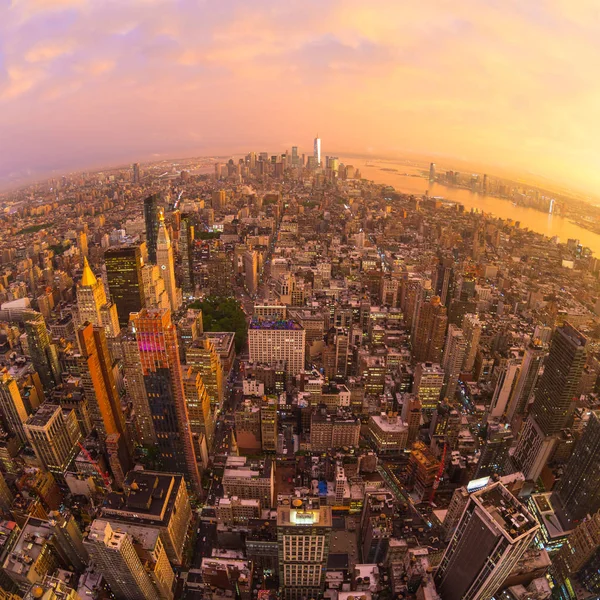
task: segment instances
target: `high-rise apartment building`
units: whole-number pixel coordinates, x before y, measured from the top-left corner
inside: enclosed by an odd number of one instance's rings
[[[433,274],[432,286],[434,294],[440,297],[441,302],[444,306],[448,306],[449,302],[453,295],[454,281],[454,259],[451,257],[440,257],[439,262]]]
[[[199,491],[200,480],[187,408],[185,401],[183,378],[179,357],[177,336],[169,311],[145,309],[131,316],[131,324],[136,334],[145,386],[162,461],[165,471],[185,473],[190,483]]]
[[[263,451],[270,452],[275,452],[277,448],[278,430],[278,401],[277,396],[265,396],[262,400],[260,407],[261,442]]]
[[[92,561],[100,571],[110,586],[112,593],[120,600],[155,600],[159,595],[134,546],[134,541],[131,535],[125,532],[120,532],[117,528],[113,528],[109,522],[101,519],[96,519],[92,524],[87,537],[84,542]]]
[[[586,360],[586,349],[587,339],[570,324],[566,323],[555,329],[551,342],[550,350],[532,407],[532,414],[545,435],[553,435],[559,432],[564,427],[570,413]]]
[[[416,361],[421,362],[435,362],[440,363],[442,358],[446,328],[448,320],[446,308],[442,305],[439,296],[433,296],[428,302],[424,302],[420,308],[416,322],[415,334],[413,340],[413,355]]]
[[[507,409],[506,417],[511,423],[515,423],[515,419],[522,418],[526,412],[529,402],[533,395],[540,370],[547,352],[545,348],[538,342],[534,342],[529,345],[525,351],[521,365]]]
[[[169,235],[164,220],[164,215],[161,210],[159,214],[159,226],[157,240],[156,261],[165,284],[165,288],[170,302],[172,312],[176,312],[181,305],[182,301],[181,289],[176,286],[173,249]]]
[[[7,370],[2,370],[0,373],[0,414],[3,423],[6,428],[19,439],[20,443],[26,443],[27,439],[24,428],[24,424],[27,420],[29,416],[17,383],[15,379],[11,377]]]
[[[474,314],[470,313],[465,315],[461,326],[466,342],[465,356],[462,368],[465,372],[469,372],[473,369],[481,335],[482,328],[482,324],[478,317]]]
[[[172,563],[179,565],[183,563],[186,536],[192,517],[192,511],[187,490],[186,481],[184,475],[142,470],[133,470],[126,475],[123,486],[123,492],[114,491],[108,494],[102,507],[102,518],[110,522],[112,526],[128,532],[137,537],[145,537],[150,532],[160,532],[168,556]]]
[[[195,289],[193,254],[194,232],[194,227],[191,218],[188,214],[182,214],[179,235],[179,249],[181,257],[181,284],[183,294],[187,297],[193,296]]]
[[[467,343],[462,330],[455,325],[450,325],[448,331],[444,352],[443,361],[443,367],[445,374],[445,395],[451,402],[454,398],[456,392],[461,371],[465,356]]]
[[[148,253],[148,259],[151,264],[156,264],[157,256],[158,231],[159,227],[159,210],[158,205],[159,197],[156,193],[145,198],[144,203],[144,216],[146,235],[146,242]]]
[[[79,360],[80,369],[84,391],[92,421],[100,436],[101,444],[107,435],[117,433],[126,436],[126,428],[119,396],[113,374],[111,360],[103,328],[87,322],[78,329],[77,335],[81,353]]]
[[[488,600],[493,597],[533,540],[539,528],[536,520],[528,511],[499,481],[470,495],[466,506],[443,556],[436,574],[437,590],[445,600]]]
[[[286,362],[286,370],[289,375],[296,375],[304,369],[305,347],[305,330],[294,320],[272,321],[264,320],[260,321],[253,319],[249,327],[248,337],[249,351],[249,361],[268,364],[272,365],[281,360]]]
[[[186,365],[192,367],[194,371],[199,372],[209,397],[212,411],[222,408],[224,397],[224,379],[222,363],[220,357],[215,348],[214,342],[209,338],[204,338],[192,343],[186,350]]]
[[[258,255],[256,251],[252,250],[248,250],[243,256],[245,279],[245,285],[247,290],[250,295],[254,295],[258,288]]]
[[[490,421],[487,425],[487,430],[486,439],[482,449],[474,479],[495,475],[503,475],[508,458],[508,453],[513,441],[513,435],[509,425]]]
[[[128,399],[132,402],[138,442],[143,445],[149,447],[157,444],[157,438],[145,384],[139,349],[135,332],[127,331],[121,336],[121,346],[122,350],[124,383]]]
[[[385,489],[379,489],[373,492],[366,492],[363,504],[360,526],[360,546],[362,562],[366,564],[377,564],[386,561],[389,545],[389,541],[393,536],[393,524],[396,507],[396,501],[393,493]]]
[[[189,418],[190,428],[195,438],[205,436],[207,447],[210,449],[212,445],[214,429],[214,422],[210,399],[199,372],[190,367],[186,371],[184,379],[185,397]]]
[[[514,454],[514,460],[518,468],[522,470],[528,480],[537,480],[556,443],[556,435],[564,428],[573,407],[573,401],[584,369],[586,358],[586,338],[568,323],[556,328],[552,336],[549,354],[535,396],[530,415],[526,423]]]
[[[332,518],[331,507],[313,505],[310,500],[294,499],[291,505],[277,507],[277,529],[279,553],[279,579],[285,600],[299,600],[303,598],[319,598],[324,588],[325,568],[327,564],[332,526]]]
[[[600,510],[600,411],[591,411],[588,423],[572,454],[556,487],[556,494],[560,500],[564,512],[571,522],[578,522],[582,520],[589,514],[593,514]]]
[[[57,405],[47,403],[40,406],[36,413],[28,419],[24,426],[26,434],[33,448],[40,463],[60,480],[79,451],[78,445],[82,438],[75,411],[61,408]]]
[[[428,362],[417,364],[414,375],[413,392],[418,398],[424,411],[431,412],[435,410],[440,400],[445,376],[444,372],[440,365]]]
[[[116,304],[120,327],[128,325],[130,313],[140,311],[145,305],[142,271],[143,261],[140,246],[131,245],[107,249],[104,256],[105,260],[109,290],[112,301]]]
[[[104,327],[108,336],[116,336],[119,331],[119,326],[117,308],[115,304],[107,300],[106,293],[102,281],[96,278],[86,258],[85,257],[82,277],[77,286],[77,307],[79,318],[79,323],[91,322],[91,324]]]
[[[574,597],[572,593],[576,582],[586,588],[588,592],[598,594],[600,587],[598,564],[600,557],[600,510],[580,523],[566,539],[554,557],[552,563],[551,572],[557,588],[553,597],[570,600]],[[594,578],[588,577],[588,571],[594,572]]]
[[[52,388],[56,381],[60,381],[60,372],[55,348],[51,343],[50,337],[46,326],[46,322],[43,315],[29,310],[24,316],[24,324],[27,337],[28,351],[32,361],[33,365],[39,376],[44,389],[48,390]]]

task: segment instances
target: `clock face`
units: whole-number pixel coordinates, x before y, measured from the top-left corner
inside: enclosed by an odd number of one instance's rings
[[[162,266],[161,264],[161,268],[162,270],[166,270],[166,265],[163,264]]]

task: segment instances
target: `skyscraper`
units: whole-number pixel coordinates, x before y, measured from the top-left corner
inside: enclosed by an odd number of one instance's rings
[[[563,326],[556,328],[552,337],[549,354],[532,408],[532,413],[545,435],[552,435],[557,433],[564,427],[569,415],[586,360],[586,349],[587,339],[582,334],[566,322]]]
[[[309,500],[294,499],[291,506],[278,506],[277,511],[277,529],[279,552],[279,579],[285,600],[299,600],[303,598],[319,598],[324,587],[325,570],[329,553],[329,539],[332,527],[332,515],[330,506],[313,507]]]
[[[88,242],[87,235],[85,231],[80,231],[78,235],[78,246],[81,254],[86,260],[88,256]]]
[[[196,490],[200,490],[200,479],[189,422],[189,416],[185,402],[183,378],[179,357],[177,335],[168,310],[144,310],[131,316],[132,326],[136,334],[142,370],[160,453],[162,468],[167,471],[186,474],[189,481]]]
[[[504,425],[490,420],[487,425],[487,431],[486,440],[483,446],[474,479],[495,475],[493,474],[503,475],[505,465],[507,461],[509,449],[513,441],[513,437],[512,432],[508,425]]]
[[[522,361],[520,370],[509,403],[506,416],[508,421],[512,423],[516,423],[515,419],[523,416],[526,412],[529,401],[533,394],[540,370],[547,352],[541,344],[533,342],[526,350]],[[519,418],[519,425],[521,421]]]
[[[159,224],[156,253],[156,261],[161,271],[160,272],[165,284],[165,288],[168,295],[172,311],[176,312],[179,308],[181,304],[181,291],[176,285],[173,250],[168,232],[165,224],[163,211],[159,212]]]
[[[429,363],[420,363],[416,366],[412,392],[417,396],[421,404],[422,410],[426,411],[430,413],[437,408],[441,396],[444,380],[444,372],[440,365],[428,362]]]
[[[569,520],[576,522],[580,521],[590,514],[596,513],[600,508],[600,411],[591,411],[588,423],[580,439],[577,443],[573,453],[556,488],[556,493]]]
[[[154,194],[147,197],[144,201],[144,215],[146,234],[146,241],[148,253],[148,259],[150,263],[155,264],[157,259],[157,250],[159,223],[159,212],[158,208],[159,194]]]
[[[157,439],[148,397],[145,386],[141,360],[135,332],[129,331],[122,336],[121,341],[123,360],[124,381],[128,399],[132,402],[138,440],[143,446],[149,447],[156,444]]]
[[[600,557],[600,510],[589,518],[580,523],[568,537],[554,557],[551,572],[557,587],[562,593],[558,594],[556,588],[554,597],[562,599],[570,599],[574,597],[570,592],[574,587],[574,579],[589,592],[598,594],[600,590],[600,582],[598,578],[598,564]],[[587,572],[593,573],[593,578],[587,581]]]
[[[64,409],[57,405],[45,403],[38,410],[25,424],[25,431],[40,463],[60,481],[71,463],[79,451],[78,444],[82,438],[75,411]]]
[[[132,180],[134,185],[138,185],[140,182],[140,170],[139,163],[133,163],[132,168]]]
[[[43,386],[47,391],[54,386],[55,382],[60,380],[60,372],[57,358],[55,348],[52,347],[45,320],[42,314],[32,311],[28,311],[24,317],[24,324],[27,337],[29,352],[33,365],[39,376]]]
[[[244,253],[244,259],[245,283],[248,293],[252,296],[257,292],[258,286],[258,257],[257,252],[253,250],[250,250]]]
[[[419,312],[413,340],[413,355],[416,361],[421,362],[441,362],[444,339],[448,319],[446,308],[442,305],[439,296],[433,296],[430,301],[424,303]]]
[[[199,372],[209,397],[211,405],[211,411],[222,408],[224,397],[223,369],[220,357],[215,348],[213,341],[208,338],[204,338],[193,343],[186,351],[186,364],[192,367],[195,372]]]
[[[102,281],[96,278],[86,258],[84,258],[84,264],[82,277],[77,286],[77,307],[79,315],[79,323],[89,322],[95,325],[104,327],[108,336],[115,336],[118,334],[119,328],[117,308],[115,304],[107,301],[105,290]]]
[[[190,428],[194,437],[205,436],[208,449],[212,446],[214,427],[213,414],[210,399],[199,372],[190,367],[186,371],[184,381],[185,399],[189,417]]]
[[[533,540],[539,527],[535,519],[521,503],[500,483],[496,483],[470,495],[466,507],[443,556],[436,574],[437,590],[445,600],[489,600],[497,591]]]
[[[23,425],[27,420],[29,416],[16,381],[6,370],[0,371],[0,413],[4,426],[19,439],[21,443],[26,443],[27,439]]]
[[[429,172],[429,181],[431,182],[435,182],[436,168],[435,163],[431,162],[433,163],[430,163]]]
[[[116,304],[120,327],[128,325],[130,313],[140,311],[145,305],[142,271],[143,261],[140,247],[135,245],[110,248],[104,253],[109,289],[112,301]]]
[[[565,427],[582,374],[586,358],[586,338],[567,322],[564,325],[556,328],[552,337],[549,354],[545,365],[544,372],[539,382],[531,412],[523,431],[514,454],[515,463],[523,472],[528,480],[537,480],[551,453],[556,441],[556,435]]]
[[[466,340],[462,330],[455,325],[450,324],[444,351],[443,366],[445,374],[445,396],[451,401],[453,400],[456,392],[461,371],[464,360],[466,348]]]
[[[179,248],[181,256],[181,265],[182,275],[181,279],[182,285],[182,290],[186,297],[192,296],[195,290],[194,281],[193,248],[194,232],[194,228],[189,215],[183,214],[181,219],[179,239]]]
[[[470,372],[473,368],[476,354],[479,347],[479,342],[482,328],[482,324],[477,315],[470,313],[465,315],[461,327],[465,336],[466,346],[464,362],[462,369],[466,372]]]
[[[92,560],[109,584],[112,592],[120,600],[154,600],[160,597],[152,583],[150,576],[146,570],[135,549],[132,536],[128,533],[115,530],[107,520],[96,519],[92,524],[84,544]]]
[[[317,135],[314,140],[314,150],[313,155],[316,163],[316,167],[319,168],[321,165],[321,140],[317,133]]]
[[[286,361],[286,369],[289,374],[296,375],[304,369],[305,341],[305,330],[296,322],[292,320],[260,321],[253,319],[249,327],[248,337],[249,347],[249,360],[272,365],[281,360]]]
[[[93,423],[100,436],[100,441],[103,445],[107,435],[120,434],[124,441],[127,437],[126,426],[112,369],[112,364],[103,328],[86,322],[77,332],[78,340],[81,352],[80,369],[85,394]],[[125,465],[125,473],[129,470],[129,465]]]

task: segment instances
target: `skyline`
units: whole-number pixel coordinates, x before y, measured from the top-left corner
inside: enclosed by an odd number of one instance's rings
[[[592,194],[599,179],[595,167],[600,151],[594,141],[600,133],[599,85],[584,76],[596,68],[598,16],[591,2],[580,2],[576,9],[562,0],[553,0],[533,6],[494,2],[482,5],[471,0],[460,5],[427,2],[417,7],[382,1],[366,7],[360,2],[288,2],[283,6],[269,0],[248,4],[232,0],[215,5],[190,1],[133,0],[119,3],[118,12],[111,4],[80,0],[13,0],[0,5],[0,138],[10,141],[0,150],[0,187],[57,172],[186,156],[245,152],[249,147],[282,151],[297,144],[310,153],[309,131],[318,131],[325,144],[323,152],[381,157],[417,154],[450,163],[454,160],[493,167],[499,173],[540,178]]]

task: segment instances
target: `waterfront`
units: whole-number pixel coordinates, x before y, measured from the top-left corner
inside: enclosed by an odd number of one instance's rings
[[[514,205],[511,201],[470,191],[466,189],[450,187],[436,183],[430,183],[427,178],[419,176],[426,168],[385,161],[367,161],[356,159],[346,159],[347,163],[359,168],[363,177],[376,182],[393,186],[397,192],[419,195],[427,193],[431,196],[440,197],[463,204],[467,210],[478,210],[505,219],[510,219],[520,222],[520,226],[550,237],[558,236],[560,243],[566,243],[567,239],[577,239],[585,246],[589,247],[596,256],[600,256],[600,235],[592,232],[572,223],[568,219],[555,215],[551,215],[529,208]]]

